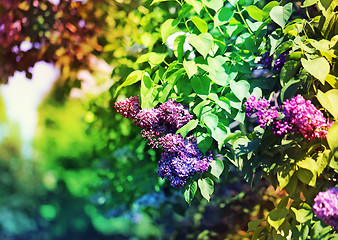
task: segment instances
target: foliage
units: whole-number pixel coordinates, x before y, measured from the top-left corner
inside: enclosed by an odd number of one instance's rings
[[[314,198],[320,190],[334,185],[338,170],[335,156],[337,151],[336,123],[330,128],[326,139],[309,140],[300,135],[286,136],[282,138],[274,135],[270,126],[256,128],[252,118],[247,119],[244,104],[250,96],[267,98],[276,104],[300,93],[318,107],[322,106],[326,117],[336,121],[336,113],[333,106],[336,100],[337,78],[337,3],[333,1],[303,1],[300,13],[308,16],[304,19],[296,15],[295,6],[292,2],[270,2],[264,6],[258,6],[257,1],[248,6],[239,1],[176,1],[180,8],[177,17],[165,21],[160,28],[163,43],[167,43],[171,35],[176,33],[171,52],[155,51],[147,53],[139,58],[137,62],[148,62],[148,68],[131,73],[121,87],[141,81],[140,100],[142,108],[151,108],[170,99],[185,104],[194,115],[194,123],[177,132],[188,132],[192,130],[198,141],[198,146],[204,153],[208,149],[214,149],[226,156],[230,162],[224,161],[222,165],[227,166],[231,163],[241,171],[248,182],[255,185],[263,175],[276,188],[284,189],[288,194],[279,204],[276,209],[269,213],[266,220],[251,225],[250,230],[254,230],[252,239],[286,239],[329,238],[335,236],[335,231],[322,227],[320,220],[316,219],[311,208]],[[195,194],[209,200],[214,188],[213,180],[218,178],[222,168],[216,170],[211,167],[207,173],[192,179],[182,190],[186,201],[190,203]],[[258,62],[267,50],[274,68],[265,75],[258,76],[259,68]],[[191,47],[184,47],[187,40]],[[266,68],[273,68],[267,64]]]

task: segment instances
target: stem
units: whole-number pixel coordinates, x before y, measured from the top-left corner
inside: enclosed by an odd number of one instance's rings
[[[178,0],[176,0],[177,3],[181,6],[182,6],[182,3]]]
[[[237,12],[240,16],[245,26],[248,30],[251,35],[254,35],[247,23],[244,18],[239,8],[238,2],[237,4],[236,2],[237,11],[239,12]]]
[[[184,22],[187,29],[189,33],[192,33],[189,28],[187,23],[189,20],[187,22],[186,18],[184,18]]]
[[[240,125],[240,129],[245,135],[247,132],[245,126],[243,123],[240,123],[239,127]]]
[[[214,21],[214,18],[210,13],[205,5],[203,3],[203,7],[211,19]],[[224,33],[220,27],[221,26],[217,26],[218,29],[223,36],[225,36]]]
[[[214,41],[218,42],[224,45],[225,46],[227,45],[223,42],[217,39],[214,39]]]

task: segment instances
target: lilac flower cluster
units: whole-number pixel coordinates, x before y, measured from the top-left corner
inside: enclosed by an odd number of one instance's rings
[[[116,102],[115,107],[119,113],[126,117],[134,119],[134,123],[143,130],[141,132],[143,138],[149,140],[149,144],[154,148],[161,147],[163,151],[159,163],[159,168],[157,172],[160,177],[170,181],[172,186],[177,187],[182,187],[190,177],[194,176],[197,172],[202,173],[208,170],[209,164],[213,159],[212,155],[209,153],[206,157],[201,153],[197,146],[197,142],[194,136],[188,136],[185,140],[180,134],[176,135],[175,132],[191,120],[192,116],[186,108],[181,104],[176,102],[171,99],[164,103],[154,108],[146,109],[141,109],[139,102],[138,97],[132,97],[124,101]]]
[[[124,101],[115,102],[115,107],[118,112],[124,117],[129,118],[135,118],[135,117],[140,110],[141,109],[139,101],[138,96],[134,96],[136,97],[131,97],[127,99]]]
[[[285,52],[284,52],[281,54],[280,55],[276,60],[274,63],[273,67],[273,71],[275,71],[279,73],[284,65],[285,65],[286,57],[287,56],[289,52],[287,51]]]
[[[182,187],[186,182],[188,178],[193,177],[197,172],[202,173],[208,170],[209,164],[213,159],[213,158],[210,152],[207,156],[203,155],[197,147],[197,142],[194,136],[190,136],[186,138],[188,139],[183,139],[181,135],[177,135],[169,133],[159,138],[159,144],[163,150],[159,164],[159,168],[157,172],[160,177],[170,181],[172,186],[177,187]]]
[[[271,57],[268,50],[267,52],[265,52],[262,56],[260,61],[263,65],[265,67],[270,68],[272,63],[272,55]]]
[[[274,71],[279,73],[284,65],[286,60],[286,56],[288,55],[289,51],[286,51],[279,55],[279,56],[274,62],[272,69]],[[269,69],[271,69],[271,65],[273,60],[273,55],[270,56],[269,51],[266,51],[262,56],[260,61],[263,65],[265,67]]]
[[[338,187],[332,187],[334,188],[330,188],[324,192],[320,192],[316,197],[314,201],[313,209],[315,214],[318,218],[322,219],[325,224],[330,225],[336,230],[338,230]]]
[[[300,133],[309,141],[318,138],[322,139],[326,138],[327,133],[333,122],[328,121],[324,116],[322,112],[313,105],[310,100],[306,100],[300,95],[297,96],[283,102],[281,106],[270,106],[270,102],[264,99],[260,99],[256,100],[255,96],[251,96],[245,103],[246,111],[249,117],[256,113],[257,121],[262,127],[271,125],[274,134],[282,137],[289,136]]]

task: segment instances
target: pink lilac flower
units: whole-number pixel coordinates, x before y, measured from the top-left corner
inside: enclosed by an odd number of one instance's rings
[[[283,112],[285,116],[283,120],[279,120],[279,122],[286,121],[291,125],[294,130],[293,132],[299,132],[303,135],[305,139],[312,140],[316,138],[322,138],[320,139],[326,138],[327,133],[333,122],[328,121],[324,116],[322,112],[313,105],[310,100],[305,100],[300,94],[295,97],[290,99],[283,102]]]
[[[244,104],[246,108],[247,115],[250,117],[254,112],[260,111],[264,109],[266,109],[270,107],[270,103],[268,100],[260,98],[261,99],[256,100],[256,98],[253,94]]]
[[[141,109],[139,101],[138,96],[134,96],[136,97],[131,97],[123,101],[121,101],[115,102],[114,107],[115,105],[116,110],[124,117],[133,119],[138,113]]]
[[[316,197],[314,201],[313,209],[316,216],[322,220],[326,224],[331,226],[336,230],[338,230],[338,187],[332,187],[334,188],[330,188],[324,192],[320,192]]]
[[[289,137],[300,132],[308,141],[318,138],[325,139],[329,129],[333,123],[326,119],[321,111],[316,108],[311,102],[310,100],[305,100],[300,94],[288,100],[284,101],[282,105],[277,107],[275,106],[270,107],[270,103],[266,100],[260,99],[256,100],[254,96],[250,97],[245,104],[247,115],[250,116],[255,113],[257,117],[257,122],[263,127],[271,125],[274,134],[282,137],[286,136]]]
[[[259,124],[263,127],[267,125],[270,125],[275,119],[279,117],[279,114],[277,108],[274,106],[269,109],[263,109],[259,111],[257,111],[257,120]]]

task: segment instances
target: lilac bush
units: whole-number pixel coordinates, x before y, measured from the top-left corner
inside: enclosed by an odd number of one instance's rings
[[[314,201],[313,209],[318,218],[322,219],[325,224],[330,225],[336,230],[338,230],[338,187],[332,187],[334,188],[330,188],[324,192],[320,192],[316,197]]]

